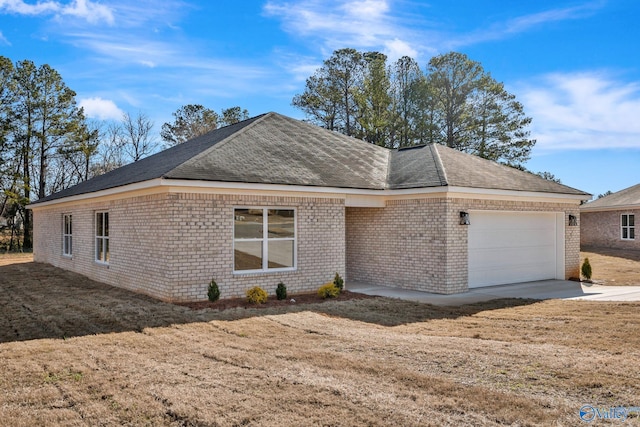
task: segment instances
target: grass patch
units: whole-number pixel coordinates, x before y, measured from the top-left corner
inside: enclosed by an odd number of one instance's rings
[[[292,304],[265,308],[193,309],[165,303],[92,281],[87,278],[23,258],[0,257],[0,358],[4,364],[0,377],[0,416],[6,425],[262,425],[390,425],[579,425],[580,406],[636,405],[640,390],[640,374],[636,366],[640,341],[640,303],[498,300],[459,307],[441,307],[383,298],[333,300],[324,303]]]

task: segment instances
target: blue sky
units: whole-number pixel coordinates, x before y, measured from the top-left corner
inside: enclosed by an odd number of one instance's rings
[[[552,1],[540,0],[503,1],[483,0],[328,0],[200,1],[124,0],[106,1],[79,0],[0,0],[0,54],[14,61],[29,59],[39,65],[47,63],[60,72],[90,118],[118,119],[123,112],[144,112],[154,121],[156,133],[178,107],[195,102],[216,110],[238,105],[249,110],[250,116],[272,111],[302,119],[304,114],[290,105],[294,95],[303,91],[305,79],[336,49],[346,47],[382,51],[393,60],[405,54],[414,57],[423,68],[432,56],[456,50],[479,62],[524,104],[526,113],[533,118],[532,135],[538,141],[527,167],[534,171],[550,171],[564,183],[596,195],[609,190],[615,191],[640,183],[640,24],[640,3],[635,0]]]

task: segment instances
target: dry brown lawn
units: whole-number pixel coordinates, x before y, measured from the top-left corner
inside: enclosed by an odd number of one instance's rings
[[[590,247],[581,251],[581,264],[587,256],[593,269],[592,277],[595,281],[600,282],[606,285],[640,285],[640,251],[636,250],[626,250],[606,248],[598,248]]]
[[[297,425],[347,426],[582,425],[577,412],[584,403],[600,406],[640,406],[640,303],[504,300],[452,308],[377,298],[261,309],[191,310],[97,283],[75,274],[32,262],[29,256],[0,257],[0,424],[13,426],[56,425],[280,426]],[[619,425],[640,425],[636,416]]]

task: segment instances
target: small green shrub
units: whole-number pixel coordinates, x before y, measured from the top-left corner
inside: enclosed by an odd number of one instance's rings
[[[330,282],[323,285],[319,288],[317,292],[318,296],[324,299],[337,297],[340,293],[340,289],[338,287],[337,288],[333,282]]]
[[[584,278],[588,280],[590,280],[592,275],[592,268],[588,259],[589,258],[585,258],[581,268],[581,272]]]
[[[344,281],[340,275],[336,272],[333,283],[340,291],[340,292],[343,290],[344,286]]]
[[[257,304],[262,304],[267,302],[268,296],[267,292],[263,289],[257,286],[255,286],[246,291],[246,295],[247,299],[250,303]]]
[[[212,279],[208,287],[208,291],[207,293],[209,301],[214,302],[218,300],[220,296],[220,291],[218,286],[216,282]]]
[[[278,300],[285,300],[287,297],[287,291],[286,287],[283,282],[279,282],[277,286],[276,291],[276,295]]]

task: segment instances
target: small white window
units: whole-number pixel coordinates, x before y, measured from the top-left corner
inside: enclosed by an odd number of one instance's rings
[[[235,208],[234,213],[234,271],[238,272],[265,271],[282,271],[295,269],[296,263],[296,222],[294,209],[242,208]]]
[[[63,256],[72,256],[73,252],[72,226],[72,214],[63,214],[63,234],[62,232],[63,239]]]
[[[622,240],[635,240],[635,214],[621,214],[621,236]]]
[[[95,258],[96,261],[102,263],[108,263],[110,259],[109,248],[109,212],[96,212],[96,223]]]

